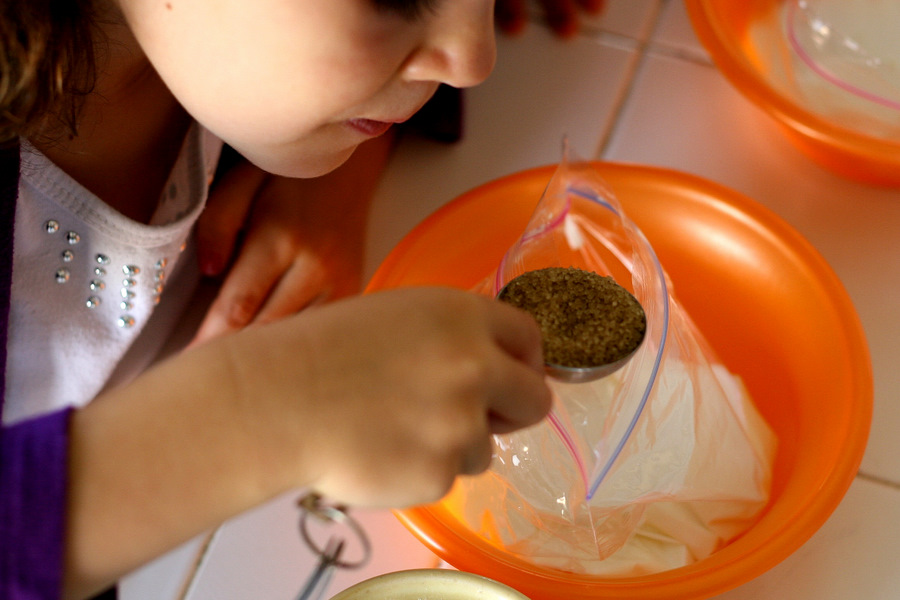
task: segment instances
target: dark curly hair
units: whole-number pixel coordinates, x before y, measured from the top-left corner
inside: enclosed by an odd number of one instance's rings
[[[75,135],[77,118],[84,97],[92,90],[95,79],[93,28],[94,7],[93,0],[0,0],[0,69],[0,146],[8,145],[20,137],[39,137],[55,131],[57,135]]]

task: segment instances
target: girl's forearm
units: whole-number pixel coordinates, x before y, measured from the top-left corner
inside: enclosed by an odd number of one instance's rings
[[[130,386],[108,393],[72,416],[71,453],[64,587],[68,598],[77,598],[98,591],[129,571],[232,516],[283,491],[253,439],[258,433],[234,390],[233,373],[227,351],[218,346],[198,348],[143,375]]]

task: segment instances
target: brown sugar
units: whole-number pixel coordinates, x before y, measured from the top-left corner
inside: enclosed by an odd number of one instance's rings
[[[626,290],[609,277],[572,267],[564,268],[553,267],[527,272],[510,281],[497,298],[527,311],[537,320],[542,330],[545,362],[558,366],[580,368],[609,364],[629,355],[642,342],[646,329],[646,316],[639,302]]]

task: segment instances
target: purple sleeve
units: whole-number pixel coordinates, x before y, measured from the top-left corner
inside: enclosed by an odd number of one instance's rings
[[[71,409],[66,409],[6,427],[0,433],[0,597],[4,600],[57,600],[61,595],[68,459],[68,431]]]

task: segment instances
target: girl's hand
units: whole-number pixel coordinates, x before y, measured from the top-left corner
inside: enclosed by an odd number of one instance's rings
[[[599,14],[604,8],[605,0],[539,0],[539,4],[543,12],[544,20],[557,35],[566,38],[574,36],[579,28],[579,21],[580,11],[589,14]],[[497,0],[495,7],[495,17],[498,27],[503,31],[510,34],[515,34],[521,32],[528,22],[529,0]]]
[[[227,366],[237,382],[234,390],[250,392],[242,403],[248,414],[238,418],[244,429],[260,429],[255,445],[261,471],[267,471],[287,488],[305,484],[338,501],[364,506],[399,507],[436,501],[446,493],[457,475],[479,473],[488,467],[492,457],[491,434],[505,433],[539,422],[549,410],[552,396],[544,381],[540,331],[530,315],[486,297],[447,288],[406,288],[352,298],[313,308],[273,325],[251,328],[224,339],[236,359]]]
[[[198,253],[202,272],[208,276],[218,276],[228,270],[218,294],[197,332],[194,345],[248,325],[271,322],[317,303],[346,296],[359,291],[368,204],[387,158],[391,139],[384,136],[359,147],[349,161],[334,172],[315,179],[295,179],[273,176],[244,161],[232,167],[214,188],[197,226]]]
[[[490,465],[492,433],[504,433],[539,422],[550,410],[551,394],[544,381],[539,327],[527,313],[483,296],[445,288],[406,288],[340,300],[308,309],[274,323],[246,328],[179,354],[154,366],[127,385],[115,387],[71,416],[66,543],[66,588],[85,596],[162,553],[241,512],[288,491],[306,486],[337,501],[373,507],[402,507],[435,501],[445,494],[458,474],[475,474]]]

